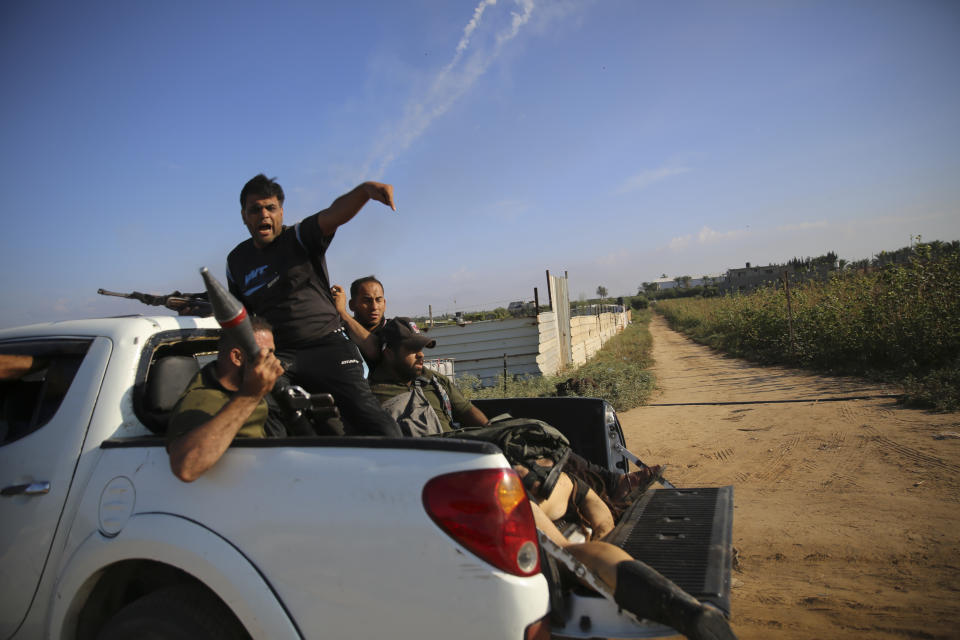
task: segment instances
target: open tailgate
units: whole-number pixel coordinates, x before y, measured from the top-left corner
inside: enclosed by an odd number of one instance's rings
[[[646,563],[702,602],[708,602],[726,613],[730,612],[730,591],[732,563],[733,486],[715,488],[657,489],[648,491],[632,505],[606,540],[622,548],[635,558]],[[581,638],[609,637],[624,638],[646,638],[676,635],[675,631],[660,624],[634,618],[621,612],[614,603],[588,589],[577,587],[564,596],[563,616],[554,615],[554,636]],[[565,620],[565,624],[557,624],[560,616]]]

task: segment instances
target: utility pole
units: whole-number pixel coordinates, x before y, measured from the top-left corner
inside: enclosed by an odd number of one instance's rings
[[[788,325],[790,344],[791,355],[795,355],[796,353],[794,328],[793,327],[793,318],[792,307],[788,275],[787,271],[783,271],[783,278],[787,303],[788,317]]]

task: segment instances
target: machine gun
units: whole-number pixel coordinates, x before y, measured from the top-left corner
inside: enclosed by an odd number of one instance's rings
[[[299,420],[305,417],[311,420],[322,420],[339,417],[339,411],[335,404],[333,396],[328,393],[309,393],[299,385],[290,385],[278,392],[274,392],[274,396],[292,420]]]
[[[206,293],[183,293],[176,291],[167,295],[156,295],[143,293],[135,291],[130,293],[122,293],[110,291],[100,288],[97,294],[134,299],[151,306],[163,306],[177,312],[181,315],[193,315],[205,317],[213,314],[213,309]]]

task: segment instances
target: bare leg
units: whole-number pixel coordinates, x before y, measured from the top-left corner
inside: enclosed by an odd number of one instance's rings
[[[556,520],[563,517],[567,510],[569,500],[573,490],[573,482],[566,473],[561,473],[550,495],[545,499],[541,500],[538,504],[545,514],[551,520]]]
[[[594,539],[600,539],[606,536],[614,527],[614,521],[612,513],[606,504],[593,490],[588,488],[586,495],[578,505],[582,515],[592,530]],[[538,502],[539,506],[549,520],[556,520],[562,518],[567,511],[574,489],[574,482],[567,473],[561,473],[550,495],[546,498]],[[527,470],[524,466],[519,464],[514,466],[521,478],[526,476]]]
[[[596,541],[581,543],[572,543],[566,539],[539,505],[531,503],[536,526],[552,541],[565,550],[598,576],[614,593],[614,600],[618,605],[640,617],[660,622],[674,628],[693,640],[737,640],[735,636],[721,613],[713,608],[704,606],[669,580],[647,565],[634,559],[622,549],[608,543]]]
[[[587,493],[583,500],[578,506],[582,515],[589,522],[593,532],[591,538],[594,540],[601,540],[613,530],[615,522],[613,516],[608,506],[592,489],[588,489]]]
[[[600,542],[571,543],[559,530],[538,504],[531,503],[536,526],[541,531],[553,542],[567,551],[588,568],[593,571],[613,590],[616,586],[617,565],[621,562],[634,560],[631,556],[621,549],[608,543]]]

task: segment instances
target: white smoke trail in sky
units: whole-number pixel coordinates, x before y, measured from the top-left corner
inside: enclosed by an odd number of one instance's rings
[[[533,0],[517,0],[517,4],[521,6],[522,13],[512,13],[512,23],[509,32],[502,33],[497,36],[497,40],[498,46],[516,36],[522,26],[528,22],[532,13],[534,8],[534,4]]]
[[[478,25],[486,8],[489,6],[495,5],[497,0],[483,0],[475,8],[473,17],[464,29],[464,35],[457,44],[455,57],[447,67],[453,67],[459,61],[460,57],[469,44],[470,37]]]
[[[468,91],[500,55],[505,45],[519,34],[524,25],[530,20],[535,8],[535,0],[514,0],[519,10],[511,12],[510,25],[496,32],[494,25],[486,26],[491,20],[482,20],[488,8],[496,5],[498,0],[481,0],[474,10],[472,17],[465,27],[451,60],[436,75],[425,94],[408,103],[400,120],[388,133],[379,140],[368,162],[365,174],[377,178],[382,177],[385,170],[400,154],[406,150],[428,129],[435,119],[446,113],[464,93]],[[471,43],[486,31],[494,43],[484,49],[481,44],[472,48]]]

